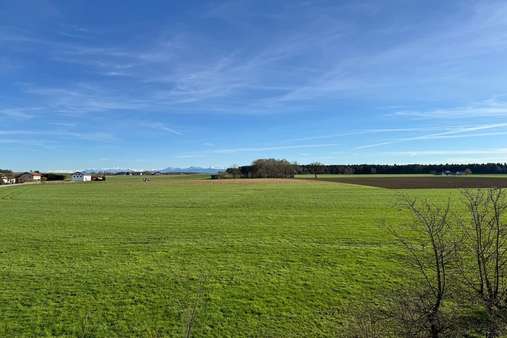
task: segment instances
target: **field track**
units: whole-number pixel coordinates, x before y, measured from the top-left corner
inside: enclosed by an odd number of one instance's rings
[[[209,180],[211,179],[195,180],[192,182],[195,184],[218,184],[218,185],[222,184],[226,185],[229,184],[233,185],[237,184],[242,185],[261,185],[284,184],[315,184],[315,180],[290,179],[255,178],[256,179],[229,179]]]
[[[408,177],[397,176],[393,177],[346,177],[326,178],[318,179],[321,181],[343,183],[392,189],[443,189],[468,188],[507,187],[507,178],[495,177],[447,177]]]

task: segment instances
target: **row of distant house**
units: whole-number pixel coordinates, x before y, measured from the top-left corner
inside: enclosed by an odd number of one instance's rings
[[[26,172],[15,175],[10,175],[4,174],[0,175],[0,183],[5,184],[27,183],[28,182],[40,182],[42,179],[42,174],[35,172]]]
[[[439,175],[446,176],[456,176],[471,175],[472,173],[473,172],[469,169],[465,169],[464,171],[458,171],[454,172],[449,170],[442,171]]]
[[[0,184],[17,184],[28,183],[32,182],[35,183],[40,182],[44,180],[52,180],[47,176],[51,176],[48,174],[44,175],[38,172],[23,172],[25,173],[13,174],[0,174]],[[75,172],[70,177],[73,182],[80,182],[101,181],[105,181],[106,177],[102,175],[93,175],[81,172]],[[55,180],[64,180],[66,176],[62,175],[57,175],[62,177]]]

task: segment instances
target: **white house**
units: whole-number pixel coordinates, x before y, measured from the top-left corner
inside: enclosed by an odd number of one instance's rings
[[[80,172],[76,172],[72,174],[72,181],[77,182],[88,182],[92,180],[92,176],[91,175]]]
[[[5,176],[0,176],[0,184],[14,184],[16,183],[16,179],[11,177]]]

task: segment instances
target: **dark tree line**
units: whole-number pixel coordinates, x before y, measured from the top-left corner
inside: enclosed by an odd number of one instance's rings
[[[47,174],[43,174],[43,179],[47,181],[61,181],[65,180],[66,176],[64,174],[46,173]]]
[[[368,164],[346,165],[326,165],[316,162],[306,165],[290,163],[286,160],[264,159],[260,159],[253,162],[252,165],[236,167],[227,169],[226,173],[232,176],[245,178],[268,177],[278,178],[285,177],[292,177],[296,174],[310,174],[316,176],[323,174],[345,174],[349,175],[354,174],[358,175],[365,174],[439,174],[446,171],[479,174],[507,174],[507,163],[462,164],[430,164],[382,165]]]
[[[484,164],[428,164],[384,165],[367,164],[349,165],[319,165],[317,174],[437,174],[444,171],[459,172],[464,172],[468,169],[475,174],[507,174],[507,163],[486,163]],[[308,165],[296,165],[297,174],[315,174],[316,167],[313,163]]]

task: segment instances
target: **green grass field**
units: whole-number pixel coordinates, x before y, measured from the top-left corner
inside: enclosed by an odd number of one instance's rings
[[[373,298],[394,283],[402,282],[405,275],[393,258],[399,250],[380,223],[383,218],[391,224],[398,224],[407,216],[394,206],[399,191],[299,179],[298,183],[269,183],[246,179],[244,183],[217,183],[199,177],[177,176],[173,177],[153,177],[151,183],[143,183],[142,178],[114,177],[103,183],[73,184],[47,184],[1,188],[0,193],[0,336],[162,337],[169,336],[184,336],[189,316],[195,311],[193,336],[240,337],[334,336],[346,318],[345,312],[349,306]],[[442,200],[457,190],[412,190],[410,193]]]

